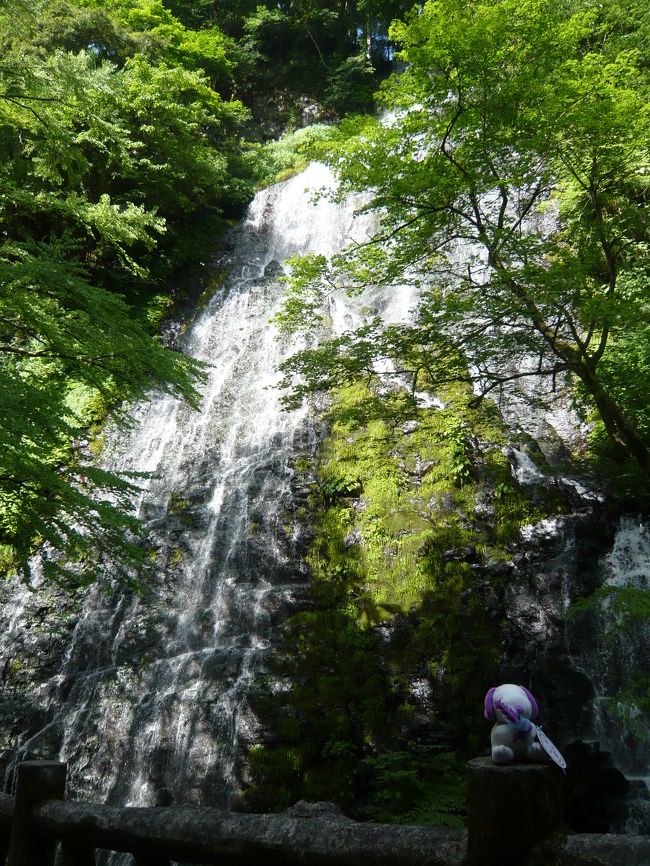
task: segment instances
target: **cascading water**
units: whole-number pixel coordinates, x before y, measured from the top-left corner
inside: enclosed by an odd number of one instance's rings
[[[640,675],[647,674],[650,667],[650,622],[641,621],[630,625],[603,646],[599,655],[592,656],[593,672],[592,680],[601,691],[612,696],[628,687],[630,673],[635,671]],[[604,559],[605,587],[615,590],[648,590],[650,583],[650,533],[643,523],[628,517],[621,521],[612,550]],[[632,702],[627,708],[606,706],[603,698],[598,703],[598,732],[606,739],[618,765],[629,774],[643,774],[650,777],[650,753],[642,739],[632,739],[625,734],[631,729],[637,729],[640,734],[648,723],[639,707]],[[607,633],[616,628],[618,616],[606,602],[603,614]],[[625,713],[628,719],[627,724],[621,725],[621,713]]]
[[[628,516],[621,519],[610,551],[601,558],[600,567],[604,589],[613,591],[613,595],[603,601],[602,607],[594,613],[591,625],[596,637],[588,642],[589,653],[580,644],[583,635],[569,636],[576,666],[588,675],[595,689],[592,718],[593,736],[601,749],[610,752],[615,764],[633,784],[629,797],[629,811],[626,829],[630,832],[650,832],[650,754],[648,742],[650,736],[649,721],[633,696],[647,688],[650,665],[650,622],[637,618],[623,622],[615,604],[616,592],[648,590],[650,582],[650,530],[641,520]]]
[[[229,275],[181,340],[182,350],[209,364],[200,413],[163,394],[133,409],[134,429],[110,433],[102,460],[114,470],[152,472],[138,503],[156,558],[157,577],[150,593],[142,599],[118,591],[111,597],[91,589],[66,639],[61,669],[44,678],[31,696],[35,732],[15,748],[15,760],[42,753],[68,761],[72,793],[85,799],[141,805],[181,802],[231,807],[238,788],[237,769],[240,742],[255,740],[255,719],[247,709],[246,694],[262,669],[274,619],[287,614],[306,581],[299,565],[300,528],[291,516],[296,507],[291,462],[300,452],[313,451],[317,438],[306,411],[281,411],[278,365],[291,352],[269,323],[282,295],[281,263],[293,253],[333,254],[352,239],[364,240],[369,220],[354,218],[355,202],[312,201],[310,192],[332,183],[330,170],[315,163],[302,174],[257,194],[244,221],[228,240],[229,249],[217,265]],[[3,648],[8,659],[33,623],[35,607],[49,590],[42,584],[36,596],[16,588],[3,609]],[[408,298],[393,290],[390,301],[372,300],[393,321],[408,314]],[[356,313],[332,302],[333,328],[356,321]]]

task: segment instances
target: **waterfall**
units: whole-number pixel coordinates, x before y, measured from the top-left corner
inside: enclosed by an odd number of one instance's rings
[[[294,607],[306,585],[300,562],[301,525],[296,518],[295,457],[315,451],[317,435],[307,410],[281,411],[278,366],[296,347],[280,340],[270,321],[283,295],[282,264],[289,255],[313,252],[330,256],[352,240],[365,240],[369,218],[355,218],[356,200],[337,203],[312,194],[334,182],[329,169],[314,163],[304,173],[257,193],[242,224],[227,238],[216,272],[228,275],[180,340],[180,349],[208,364],[200,412],[163,393],[132,408],[133,428],[109,432],[102,462],[113,470],[151,473],[137,502],[156,561],[156,580],[143,599],[118,589],[110,596],[93,587],[78,611],[68,611],[60,666],[43,678],[30,696],[38,730],[15,748],[15,760],[38,753],[68,761],[72,795],[126,805],[160,805],[178,801],[231,808],[240,784],[241,744],[256,741],[256,721],[246,702],[250,689],[263,672],[273,626]],[[36,575],[36,595],[18,587],[4,597],[2,650],[7,659],[32,635],[35,610],[51,592]],[[388,298],[370,298],[393,321],[408,315],[409,299],[395,289]],[[359,320],[355,308],[332,298],[330,311],[335,331]]]
[[[648,721],[632,700],[628,705],[617,700],[617,693],[630,686],[629,677],[634,674],[647,677],[650,666],[650,623],[642,620],[629,624],[621,630],[617,629],[619,618],[611,600],[607,600],[598,618],[604,637],[597,652],[591,654],[584,660],[597,691],[595,703],[595,734],[605,747],[612,752],[616,764],[629,776],[650,777],[650,755],[648,751]],[[636,589],[647,590],[650,582],[650,532],[645,524],[628,516],[621,519],[612,548],[602,561],[602,567],[605,578],[604,587],[616,590]],[[630,736],[634,730],[642,736]]]
[[[624,694],[631,687],[639,686],[632,678],[644,678],[646,689],[650,667],[650,624],[642,619],[622,624],[613,596],[605,599],[601,609],[594,614],[595,639],[588,641],[588,652],[577,643],[584,634],[579,632],[573,651],[576,665],[587,674],[595,689],[592,718],[593,735],[602,750],[611,752],[614,763],[634,785],[630,795],[630,813],[627,824],[628,832],[648,832],[650,825],[650,761],[648,720],[632,696]],[[616,591],[648,590],[650,580],[650,532],[642,520],[626,516],[620,520],[611,549],[601,558],[600,567],[604,588]]]
[[[352,206],[310,205],[303,188],[328,181],[326,170],[314,166],[307,174],[257,194],[240,229],[233,234],[227,265],[229,275],[181,342],[183,350],[209,364],[200,413],[163,394],[133,409],[133,432],[114,431],[103,459],[114,469],[156,473],[140,497],[139,512],[154,539],[154,550],[164,567],[150,595],[139,601],[119,592],[108,598],[95,588],[83,605],[60,672],[39,687],[36,702],[48,722],[22,749],[23,753],[54,727],[61,733],[59,757],[70,762],[74,790],[90,798],[142,805],[180,800],[226,806],[231,804],[236,746],[246,724],[241,698],[268,644],[273,610],[291,604],[297,574],[280,537],[292,504],[290,458],[297,449],[311,447],[313,435],[305,412],[281,413],[277,388],[277,365],[289,349],[279,343],[269,322],[281,292],[276,264],[292,253],[312,250],[329,254],[345,241],[352,222]],[[15,601],[9,635],[26,627],[28,595],[22,590]]]

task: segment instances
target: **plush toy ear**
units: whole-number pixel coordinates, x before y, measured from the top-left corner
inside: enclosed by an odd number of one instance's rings
[[[493,697],[496,687],[492,687],[494,688],[490,688],[485,697],[484,708],[484,715],[486,719],[491,720],[495,720],[495,714],[493,702]]]
[[[531,704],[532,710],[531,718],[534,719],[538,716],[538,708],[537,703],[534,697],[528,689],[524,686],[520,686],[525,693]]]

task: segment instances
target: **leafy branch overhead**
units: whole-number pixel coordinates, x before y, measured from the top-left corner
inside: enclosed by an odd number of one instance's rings
[[[518,377],[541,373],[558,382],[572,381],[595,411],[614,448],[650,473],[647,406],[650,389],[648,297],[648,182],[650,123],[648,66],[645,60],[648,21],[627,16],[616,4],[516,2],[463,2],[440,0],[416,9],[405,22],[395,22],[391,32],[407,68],[384,83],[379,98],[391,112],[383,121],[367,118],[345,122],[329,159],[340,180],[339,195],[370,189],[372,198],[364,209],[374,211],[381,225],[372,244],[349,248],[345,255],[305,280],[305,267],[299,268],[282,317],[289,323],[299,320],[300,297],[308,314],[326,283],[357,287],[403,280],[424,286],[415,321],[401,357],[404,369],[411,369],[410,349],[418,344],[434,358],[443,335],[467,357],[485,394]],[[305,374],[308,389],[319,388],[318,358],[328,351],[341,368],[358,358],[360,371],[369,369],[363,332],[293,358],[288,370]],[[377,357],[399,357],[391,330],[371,335]]]
[[[230,74],[219,31],[192,35],[158,3],[126,2],[107,11],[90,2],[76,7],[44,2],[35,11],[19,1],[4,4],[0,13],[3,55],[0,71],[1,174],[0,179],[0,537],[4,561],[30,579],[30,556],[42,542],[45,571],[66,584],[92,579],[102,558],[111,563],[113,575],[132,581],[146,573],[147,553],[134,542],[141,528],[131,512],[135,478],[121,477],[89,464],[73,443],[86,437],[87,424],[101,422],[117,401],[145,397],[155,385],[198,407],[197,381],[203,376],[199,363],[167,348],[150,331],[148,321],[161,285],[185,259],[197,257],[187,244],[199,219],[213,234],[220,214],[238,211],[253,187],[239,141],[239,126],[248,114],[238,101],[224,101],[204,74],[189,69],[188,53],[205,51],[202,64],[215,80]],[[73,53],[62,51],[75,36],[86,41]]]
[[[270,107],[282,122],[292,122],[293,102],[317,99],[332,112],[353,106],[365,109],[371,104],[373,75],[388,61],[387,24],[404,6],[394,2],[347,2],[335,11],[316,1],[286,7],[254,2],[198,3],[181,0],[4,0],[0,5],[0,303],[0,421],[3,452],[0,458],[0,554],[9,573],[19,569],[28,580],[30,555],[40,546],[60,579],[74,581],[91,578],[102,555],[114,560],[113,569],[130,578],[146,566],[146,553],[123,541],[141,531],[130,513],[131,482],[90,468],[73,442],[86,439],[86,426],[103,422],[110,408],[160,387],[196,404],[199,365],[163,347],[152,333],[171,302],[171,279],[209,260],[211,246],[226,221],[240,216],[256,185],[304,160],[299,135],[288,148],[248,144],[244,134],[263,141]],[[332,127],[320,126],[316,138],[327,138]]]

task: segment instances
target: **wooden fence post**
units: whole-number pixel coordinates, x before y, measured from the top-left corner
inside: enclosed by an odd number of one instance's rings
[[[163,858],[153,855],[149,856],[141,855],[136,855],[134,859],[134,866],[169,866],[170,862],[167,858]]]
[[[562,811],[561,772],[556,766],[537,764],[495,765],[490,758],[478,758],[469,762],[467,770],[468,866],[518,866],[526,861],[532,849],[542,846],[550,840],[567,833]]]
[[[65,838],[62,842],[62,850],[63,866],[95,866],[95,850],[92,846],[82,843],[74,842]]]
[[[8,866],[53,866],[56,847],[56,840],[38,835],[30,826],[30,817],[34,807],[47,800],[64,798],[67,765],[63,763],[40,761],[29,761],[18,764],[15,801],[8,861]]]

